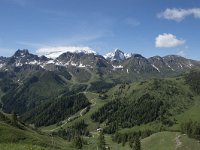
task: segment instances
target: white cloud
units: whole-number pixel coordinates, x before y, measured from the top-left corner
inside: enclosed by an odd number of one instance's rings
[[[161,34],[156,37],[155,42],[155,46],[159,48],[163,48],[162,47],[166,48],[175,47],[181,45],[183,45],[185,42],[185,40],[179,39],[178,40],[176,36],[172,34],[164,33],[165,34]]]
[[[187,56],[186,55],[184,50],[180,50],[182,51],[178,51],[177,54],[178,55],[183,57]]]
[[[162,18],[170,20],[173,20],[179,22],[186,18],[188,16],[192,16],[196,18],[199,18],[200,20],[200,8],[183,9],[171,8],[173,9],[168,8],[163,12],[162,12],[157,15],[159,17],[157,18]]]
[[[93,48],[87,47],[76,47],[70,46],[72,47],[65,46],[67,47],[51,47],[41,48],[36,51],[37,54],[41,56],[41,55],[45,55],[46,57],[53,58],[53,59],[59,56],[64,53],[69,52],[75,53],[79,53],[83,52],[89,54],[87,53],[92,53],[96,54],[96,52],[91,49]]]

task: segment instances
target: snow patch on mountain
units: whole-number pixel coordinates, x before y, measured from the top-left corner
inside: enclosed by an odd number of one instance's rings
[[[72,53],[81,53],[90,54],[94,53],[92,54],[98,54],[89,47],[50,47],[48,48],[42,48],[37,50],[36,53],[41,56],[42,55],[47,56],[45,57],[54,59],[60,56],[61,54],[69,52]]]
[[[0,64],[0,70],[4,65],[6,64]]]
[[[48,60],[47,62],[44,63],[47,64],[55,64],[56,62],[55,61],[51,59],[52,60]]]
[[[129,69],[127,69],[127,73],[129,73]]]
[[[160,71],[158,67],[156,67],[153,63],[152,65],[153,69],[154,67],[159,73]]]
[[[129,53],[124,53],[125,58],[127,59],[131,57],[133,55]]]
[[[80,63],[78,67],[83,68],[87,67],[81,63]]]
[[[72,67],[73,66],[77,66],[77,64],[73,62],[71,62]]]
[[[115,53],[114,52],[110,52],[106,54],[105,53],[104,58],[109,59],[114,58]]]
[[[31,61],[28,63],[27,64],[35,65],[39,65],[41,63],[35,60],[33,61]]]
[[[105,55],[104,54],[104,58],[105,58],[112,61],[116,60],[117,61],[122,61],[132,56],[130,55],[132,54],[126,53],[125,53],[122,51],[118,49],[115,49],[114,52],[110,52]]]
[[[18,61],[15,65],[17,66],[15,67],[19,67],[24,65],[23,64],[19,62]]]
[[[123,66],[121,65],[117,66],[111,65],[113,66],[113,70],[119,69],[123,69]]]
[[[174,70],[167,62],[166,64],[173,72]]]

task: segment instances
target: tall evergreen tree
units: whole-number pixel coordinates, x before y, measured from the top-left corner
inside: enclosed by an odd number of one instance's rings
[[[97,145],[99,150],[105,150],[106,149],[106,145],[105,138],[103,132],[100,132],[100,134],[98,138],[98,145]]]
[[[134,149],[133,148],[134,144],[134,140],[132,136],[129,141],[129,144],[130,148]]]
[[[78,149],[82,149],[83,145],[81,137],[78,135],[76,137],[75,135],[73,142],[74,148]]]
[[[13,110],[12,115],[12,123],[15,125],[17,125],[18,120],[17,115]]]
[[[140,137],[138,136],[137,135],[135,139],[135,143],[133,149],[134,150],[141,150],[141,146]]]

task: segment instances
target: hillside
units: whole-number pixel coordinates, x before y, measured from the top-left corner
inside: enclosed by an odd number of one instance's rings
[[[142,150],[176,150],[189,150],[187,149],[195,150],[199,150],[200,148],[200,143],[196,140],[188,138],[187,135],[182,134],[175,132],[161,132],[152,135],[142,140],[141,144],[142,146]]]
[[[183,84],[181,79],[154,79],[138,83],[129,84],[125,84],[117,86],[109,91],[107,95],[109,95],[113,100],[109,102],[92,115],[92,119],[100,123],[105,123],[106,127],[106,131],[109,130],[108,133],[112,133],[119,128],[129,128],[134,126],[148,123],[153,121],[157,121],[166,126],[171,126],[177,122],[170,116],[182,113],[194,103],[193,95],[188,86]]]
[[[181,124],[191,119],[194,121],[200,121],[198,116],[200,108],[200,103],[198,93],[191,87],[195,86],[199,79],[197,76],[199,76],[198,71],[194,71],[189,74],[175,78],[161,79],[155,79],[129,84],[121,84],[114,87],[107,91],[102,92],[98,94],[92,93],[85,93],[92,104],[89,111],[85,113],[82,116],[78,113],[70,117],[75,118],[64,124],[60,126],[50,126],[41,129],[48,132],[52,130],[59,131],[61,126],[68,131],[68,128],[74,125],[74,123],[84,120],[86,124],[87,128],[91,135],[97,138],[99,133],[95,131],[99,127],[104,128],[104,133],[110,133],[105,135],[107,144],[111,147],[115,147],[116,144],[119,143],[119,149],[129,149],[128,143],[130,138],[138,134],[145,139],[152,134],[162,131],[168,130],[169,132],[169,138],[164,136],[162,140],[172,140],[177,133],[180,129]],[[140,122],[133,125],[130,117],[137,117],[134,113],[143,117],[139,117],[140,120],[135,120]],[[187,144],[185,146],[191,147],[189,143],[196,140],[188,138],[183,138]],[[146,104],[145,96],[147,92],[152,99],[148,99],[150,103]],[[192,77],[194,85],[187,81]],[[91,143],[97,142],[97,139],[91,139],[88,141],[94,141]],[[167,147],[168,142],[162,144]],[[138,105],[137,101],[139,101],[141,105]],[[163,113],[158,113],[161,109]],[[94,120],[95,117],[100,120]],[[137,113],[141,111],[141,109],[143,113]],[[89,147],[94,147],[89,144]],[[157,103],[157,101],[161,102],[163,103]],[[131,112],[127,110],[130,108]],[[196,78],[193,78],[194,74]],[[151,117],[155,115],[155,118]],[[151,143],[151,140],[148,142]],[[125,144],[125,147],[122,146]],[[139,109],[137,112],[137,108]],[[160,133],[162,136],[162,132]],[[150,115],[148,114],[153,113]],[[198,144],[197,147],[198,150]]]
[[[28,126],[26,126],[17,121],[17,123],[13,125],[13,121],[9,116],[2,113],[0,113],[0,149],[3,150],[11,150],[9,149],[18,150],[25,150],[30,149],[39,150],[44,149],[42,150],[59,149],[64,149],[67,147],[71,147],[73,146],[69,143],[58,137],[53,137],[49,135],[51,134],[45,134]]]

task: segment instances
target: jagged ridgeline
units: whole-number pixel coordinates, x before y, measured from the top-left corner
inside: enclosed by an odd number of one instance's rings
[[[189,70],[193,68],[200,68],[200,62],[175,55],[171,55],[163,57],[157,56],[146,58],[139,54],[127,54],[122,51],[118,49],[104,56],[99,55],[92,51],[91,52],[83,51],[66,52],[60,55],[56,55],[53,58],[48,55],[44,56],[39,56],[29,53],[28,50],[19,50],[11,57],[0,57],[0,72],[8,72],[14,76],[18,79],[25,74],[30,74],[35,71],[42,71],[46,70],[55,72],[59,71],[63,75],[65,74],[66,79],[70,79],[74,82],[92,82],[97,79],[102,78],[108,81],[108,79],[113,82],[119,82],[134,81],[140,79],[146,79],[150,77],[154,77],[173,76]]]

